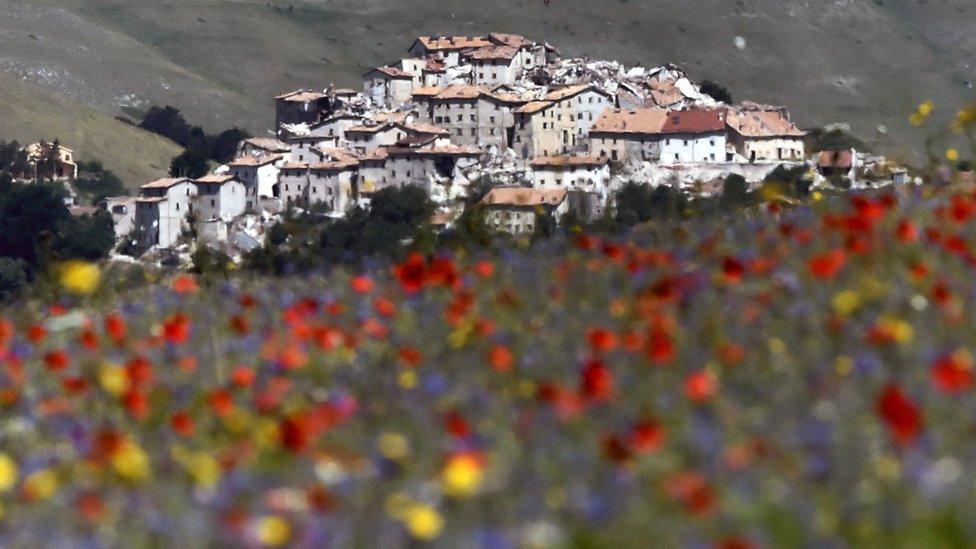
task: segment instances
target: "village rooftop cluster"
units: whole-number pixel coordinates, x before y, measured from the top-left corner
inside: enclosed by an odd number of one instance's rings
[[[143,185],[140,197],[108,199],[119,232],[149,248],[166,249],[178,244],[192,214],[197,237],[207,242],[228,242],[244,251],[258,246],[269,220],[287,208],[320,207],[336,218],[356,207],[368,207],[372,195],[383,188],[415,185],[425,189],[439,208],[432,223],[446,228],[459,216],[474,182],[490,182],[493,187],[482,201],[490,229],[512,234],[531,233],[542,211],[558,219],[570,210],[583,219],[595,219],[614,207],[614,193],[627,181],[655,184],[714,183],[735,172],[756,183],[777,166],[805,162],[804,133],[792,122],[787,108],[746,102],[729,106],[708,95],[676,65],[648,68],[583,58],[564,59],[554,47],[516,35],[493,33],[483,36],[421,36],[409,48],[408,57],[366,72],[362,90],[334,88],[292,91],[275,97],[275,133],[241,142],[236,159],[200,179],[166,178]]]

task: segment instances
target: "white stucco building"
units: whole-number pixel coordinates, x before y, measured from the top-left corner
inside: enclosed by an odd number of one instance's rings
[[[196,195],[196,188],[188,178],[163,178],[144,185],[140,188],[142,195],[136,199],[135,228],[142,245],[168,248],[175,244],[182,234],[188,216],[193,210],[193,205]]]
[[[201,221],[209,221],[213,220],[230,221],[245,213],[248,200],[247,187],[241,180],[231,174],[210,174],[192,181],[197,188],[196,206],[197,218]]]

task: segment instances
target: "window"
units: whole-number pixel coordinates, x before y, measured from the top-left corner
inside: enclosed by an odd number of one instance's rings
[[[210,201],[211,203],[211,207],[215,207],[215,199],[211,199]]]
[[[478,133],[477,132],[476,128],[471,128],[471,130],[470,131],[472,136],[474,136]]]
[[[460,128],[459,127],[456,131],[456,133],[459,137],[460,136],[463,134],[463,130]]]
[[[457,115],[457,122],[462,122],[463,120],[463,115]]]
[[[477,121],[476,120],[476,116],[473,114],[471,115],[470,116],[470,120],[473,122]]]
[[[490,117],[490,122],[493,123],[497,122],[496,121],[495,117],[493,116]]]

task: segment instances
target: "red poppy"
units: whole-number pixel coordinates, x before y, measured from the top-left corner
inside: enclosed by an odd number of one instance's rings
[[[375,282],[368,276],[364,275],[360,275],[352,278],[350,284],[351,288],[357,293],[363,294],[370,293],[375,286]]]
[[[648,342],[648,356],[652,363],[660,365],[664,365],[668,364],[673,360],[674,354],[674,344],[670,336],[662,329],[655,328],[650,331]]]
[[[373,308],[376,313],[386,318],[391,318],[396,315],[397,309],[393,301],[384,297],[377,297],[373,303]]]
[[[898,240],[904,243],[914,243],[919,241],[920,235],[918,228],[910,220],[904,219],[897,225],[896,233]]]
[[[452,411],[445,415],[445,430],[454,437],[460,439],[467,438],[471,433],[470,425],[468,422],[461,414],[456,411]]]
[[[746,268],[742,261],[732,257],[725,257],[722,262],[722,270],[726,281],[733,284],[741,282],[746,272]]]
[[[611,370],[601,361],[595,358],[588,361],[585,365],[581,373],[580,392],[582,396],[591,401],[603,401],[607,400],[611,397],[613,390],[613,376]]]
[[[422,255],[416,252],[410,254],[406,260],[394,268],[394,273],[404,291],[411,293],[415,293],[421,290],[425,281],[426,271],[426,266]]]
[[[416,367],[421,363],[423,359],[421,351],[414,347],[405,347],[399,350],[398,354],[400,361],[409,367]]]
[[[921,413],[918,407],[897,385],[889,384],[883,390],[877,399],[876,411],[882,420],[888,427],[895,442],[900,445],[911,444],[921,432],[923,425]]]
[[[138,386],[149,383],[153,378],[153,370],[152,363],[146,358],[142,356],[137,356],[126,363],[125,368],[126,375],[128,379],[133,386]]]
[[[618,346],[617,336],[612,331],[599,327],[588,330],[587,337],[591,348],[595,351],[611,351]]]
[[[63,350],[48,351],[44,356],[44,361],[48,369],[52,371],[60,371],[68,367],[70,363],[70,358],[67,352]]]
[[[195,430],[195,425],[193,420],[187,412],[183,411],[177,411],[171,418],[170,423],[171,427],[176,434],[183,437],[187,437],[192,436]]]
[[[188,275],[181,275],[175,279],[172,285],[173,291],[179,294],[186,294],[195,293],[199,288],[194,278]]]
[[[248,319],[245,315],[235,315],[230,318],[229,324],[232,330],[236,333],[243,335],[249,333],[250,329],[250,323]]]
[[[121,344],[125,339],[127,335],[127,326],[125,321],[119,314],[110,314],[104,318],[104,329],[106,334],[117,344]]]
[[[656,452],[662,448],[666,439],[665,429],[656,421],[652,419],[644,419],[633,426],[629,438],[629,445],[635,453],[642,454],[647,454]]]
[[[489,261],[481,261],[476,264],[474,269],[477,274],[482,278],[487,278],[491,277],[494,273],[495,269],[494,264]]]
[[[233,371],[231,375],[231,380],[234,385],[241,388],[246,388],[252,386],[255,380],[256,376],[255,372],[250,368],[243,365],[238,365]]]
[[[98,522],[104,515],[105,508],[102,500],[95,492],[85,492],[75,500],[74,504],[81,518],[92,523]]]
[[[44,326],[37,324],[33,324],[28,328],[27,333],[27,337],[30,342],[36,344],[45,338],[47,334],[47,330]]]
[[[810,260],[809,265],[810,271],[815,277],[823,279],[829,279],[835,277],[843,268],[846,263],[846,255],[843,249],[836,249],[821,255],[817,256]]]
[[[232,395],[227,391],[223,389],[216,389],[211,392],[208,397],[208,404],[218,417],[224,417],[233,409],[234,403]]]
[[[89,381],[82,377],[74,376],[72,377],[67,377],[62,380],[62,385],[65,391],[70,394],[78,394],[87,392],[90,387]]]
[[[514,366],[515,362],[515,358],[512,352],[505,345],[495,345],[490,350],[488,354],[488,361],[492,368],[499,372],[509,372]]]
[[[189,340],[190,334],[190,321],[188,317],[181,313],[177,313],[166,320],[163,325],[163,335],[167,342],[176,345],[183,345]]]
[[[937,389],[946,394],[958,394],[971,388],[973,384],[972,362],[958,352],[940,357],[935,363],[932,369],[932,380]]]
[[[686,377],[684,386],[686,395],[692,402],[699,403],[704,403],[711,399],[716,393],[718,389],[718,381],[714,374],[707,370],[703,369],[692,373]]]
[[[84,329],[79,335],[79,341],[80,345],[89,350],[93,350],[97,349],[99,342],[98,337],[92,329]]]
[[[280,423],[279,430],[282,446],[291,453],[298,453],[305,449],[309,442],[309,437],[307,421],[302,418],[296,417],[284,418]]]
[[[709,515],[717,508],[717,500],[714,490],[707,482],[702,474],[695,472],[683,472],[675,475],[666,480],[664,487],[666,494],[671,498],[679,502],[689,514],[700,517]]]
[[[145,394],[138,389],[133,388],[124,393],[122,399],[123,404],[130,414],[137,419],[144,419],[150,411],[148,399]]]

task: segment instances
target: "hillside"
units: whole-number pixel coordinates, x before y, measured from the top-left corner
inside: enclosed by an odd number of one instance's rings
[[[418,34],[474,34],[493,29],[546,39],[569,55],[589,55],[651,65],[675,61],[697,78],[709,78],[727,85],[736,97],[791,105],[800,125],[811,126],[848,120],[859,135],[889,152],[904,152],[920,142],[921,135],[907,124],[906,116],[921,100],[932,99],[947,115],[973,94],[965,83],[976,80],[970,63],[974,48],[962,39],[976,17],[976,6],[963,0],[911,1],[780,2],[771,0],[703,0],[691,3],[677,0],[615,0],[604,2],[573,0],[498,0],[490,10],[466,0],[292,0],[277,3],[264,0],[48,0],[28,3],[0,2],[0,69],[27,77],[61,96],[80,101],[107,113],[117,114],[121,105],[174,104],[213,131],[237,124],[259,133],[271,123],[270,96],[296,86],[357,85],[365,68],[397,58]],[[746,38],[747,47],[741,51],[732,46],[736,35]]]
[[[179,153],[179,147],[167,140],[119,121],[108,115],[74,102],[64,100],[37,87],[0,73],[0,138],[7,140],[15,139],[23,143],[44,139],[57,139],[74,149],[80,160],[100,159],[106,167],[114,172],[132,189],[167,172],[171,158]]]

